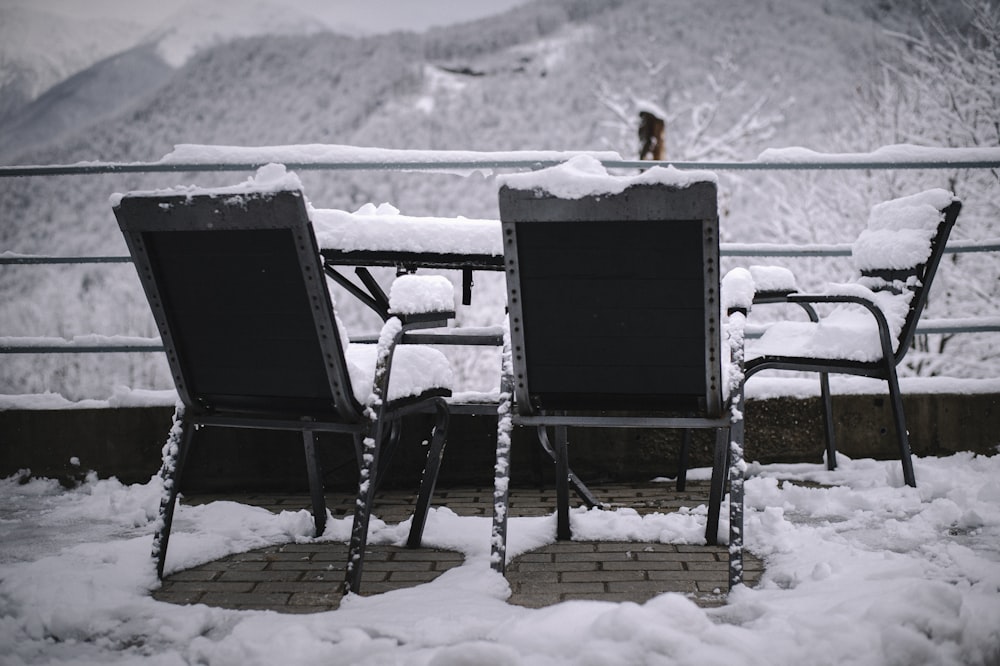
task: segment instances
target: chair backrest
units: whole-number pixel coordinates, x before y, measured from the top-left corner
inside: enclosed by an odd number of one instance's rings
[[[521,413],[608,410],[639,412],[681,412],[715,417],[722,412],[717,195],[715,182],[696,182],[686,187],[637,183],[619,193],[565,200],[539,190],[501,187],[499,196],[509,308],[516,405]]]
[[[949,236],[961,209],[961,204],[951,193],[941,189],[935,189],[881,203],[873,207],[867,229],[860,235],[853,248],[852,259],[861,276],[861,282],[872,291],[890,291],[895,293],[909,292],[908,309],[899,334],[895,355],[897,363],[904,356],[912,341]]]
[[[233,412],[263,415],[296,414],[356,421],[361,411],[352,394],[341,342],[316,243],[300,191],[192,195],[129,194],[113,207],[154,315],[180,398],[187,407],[204,412]]]

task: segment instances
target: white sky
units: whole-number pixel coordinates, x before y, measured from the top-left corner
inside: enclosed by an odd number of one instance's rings
[[[528,0],[297,0],[286,6],[304,13],[312,13],[323,19],[331,27],[346,26],[374,33],[405,29],[419,31],[430,27],[471,20],[502,12]],[[0,5],[32,7],[78,17],[111,17],[139,22],[152,26],[190,4],[193,0],[0,0]],[[211,4],[239,6],[240,2],[257,3],[263,0],[207,0]],[[198,4],[204,4],[206,0],[200,0]]]

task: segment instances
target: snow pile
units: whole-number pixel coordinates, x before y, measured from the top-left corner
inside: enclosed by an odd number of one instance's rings
[[[448,312],[454,310],[454,289],[452,284],[446,277],[438,275],[419,275],[410,274],[397,277],[391,285],[389,297],[389,313],[394,314],[418,314],[434,312]]]
[[[395,349],[392,361],[388,394],[388,400],[395,400],[419,395],[432,389],[442,388],[450,390],[453,384],[453,374],[451,366],[446,357],[437,349],[421,345],[398,345]],[[371,395],[377,359],[377,345],[353,343],[348,345],[345,353],[354,396],[363,405]]]
[[[748,269],[754,283],[755,290],[762,293],[771,292],[793,292],[798,290],[797,282],[794,273],[785,267],[775,266],[750,265]]]
[[[721,283],[722,307],[724,311],[735,309],[750,310],[755,292],[755,281],[750,271],[743,268],[734,268],[725,275]]]
[[[560,165],[533,172],[497,176],[497,182],[512,189],[541,191],[561,199],[579,199],[584,197],[617,194],[634,185],[664,185],[680,188],[687,187],[697,182],[717,182],[716,174],[707,171],[689,170],[682,171],[671,166],[665,167],[655,166],[635,176],[611,176],[598,159],[588,155],[579,155]]]
[[[622,157],[615,151],[585,151],[520,150],[514,151],[425,150],[398,149],[331,144],[307,144],[264,146],[258,147],[188,144],[177,144],[172,151],[158,161],[162,164],[213,164],[217,163],[250,164],[282,163],[287,165],[345,163],[383,167],[388,164],[404,164],[419,168],[428,162],[477,163],[471,171],[491,172],[492,164],[502,163],[506,166],[521,165],[529,167],[541,162],[562,162],[578,156],[588,156],[597,160],[620,161]],[[446,172],[469,173],[470,169],[466,163],[451,169],[443,165],[435,169]]]
[[[852,247],[852,260],[858,271],[886,269],[904,269],[911,268],[926,261],[931,251],[931,241],[942,218],[941,210],[949,205],[955,198],[952,194],[942,189],[935,189],[881,203],[873,207],[867,227],[859,236]]]
[[[824,153],[801,147],[769,148],[761,152],[757,158],[758,162],[770,164],[799,164],[808,163],[831,164],[855,164],[961,162],[993,162],[1000,161],[1000,148],[980,147],[964,148],[931,147],[908,144],[896,144],[881,147],[873,151],[864,153]]]
[[[308,208],[320,248],[347,251],[365,250],[380,251],[423,252],[446,254],[481,254],[495,256],[503,255],[499,220],[470,219],[462,217],[441,218],[437,217],[417,217],[402,215],[398,209],[386,202],[377,206],[368,203],[353,213],[339,210]]]
[[[132,486],[93,480],[70,492],[49,481],[0,481],[0,649],[10,664],[148,663],[417,664],[729,663],[738,664],[996,664],[1000,653],[1000,457],[957,456],[914,460],[920,487],[903,487],[895,461],[843,460],[835,473],[814,465],[750,466],[746,487],[748,548],[765,558],[766,570],[758,587],[734,589],[726,606],[704,610],[682,595],[666,593],[643,604],[577,601],[536,610],[507,605],[507,583],[489,568],[489,517],[460,517],[445,507],[431,510],[425,544],[464,552],[465,563],[420,587],[346,600],[338,611],[304,616],[159,603],[148,596],[156,581],[149,553],[160,482]],[[311,519],[307,511],[275,513],[226,501],[178,508],[168,565],[174,571],[247,549],[310,539]],[[673,513],[641,516],[630,510],[572,512],[576,538],[700,543],[706,514],[705,506]],[[554,539],[554,516],[511,519],[511,553],[522,553]],[[375,519],[371,542],[402,545],[409,524],[389,525]],[[351,520],[331,517],[324,540],[347,541]],[[820,487],[788,483],[789,479],[822,483]]]
[[[130,192],[129,195],[142,196],[185,196],[190,197],[202,195],[217,196],[236,196],[254,193],[271,193],[289,190],[303,190],[302,183],[295,173],[287,170],[283,164],[270,163],[257,169],[254,175],[242,182],[231,186],[208,188],[195,185],[174,187],[155,190]],[[111,205],[116,208],[125,194],[119,193],[113,193],[110,198]]]

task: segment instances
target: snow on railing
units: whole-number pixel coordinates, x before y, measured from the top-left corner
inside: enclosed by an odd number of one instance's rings
[[[1000,168],[1000,148],[941,148],[906,145],[887,146],[868,153],[820,153],[803,148],[766,149],[755,160],[743,161],[696,162],[624,160],[618,153],[609,151],[477,151],[389,149],[321,144],[259,147],[224,146],[182,144],[159,160],[152,162],[113,162],[91,161],[60,165],[0,166],[0,177],[17,177],[116,173],[208,171],[250,171],[270,163],[280,163],[293,170],[386,170],[464,172],[491,172],[498,169],[532,169],[554,166],[580,154],[592,155],[607,168],[644,169],[659,165],[681,169],[730,170],[983,169]]]

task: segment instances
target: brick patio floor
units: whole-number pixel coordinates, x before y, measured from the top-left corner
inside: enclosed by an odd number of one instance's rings
[[[508,566],[507,576],[512,592],[509,603],[536,608],[572,599],[643,602],[666,591],[686,594],[702,606],[725,604],[727,553],[725,547],[691,546],[655,543],[570,541],[554,543],[515,558]],[[162,601],[183,604],[197,603],[233,609],[267,609],[292,613],[308,613],[337,609],[347,556],[347,544],[330,542],[280,545],[233,555],[167,576],[153,596]],[[362,592],[365,596],[426,583],[463,562],[462,553],[428,548],[412,549],[375,545],[366,552]],[[686,493],[675,492],[673,483],[623,484],[591,486],[596,496],[612,508],[628,506],[642,513],[674,511],[681,507],[707,503],[707,483],[689,482]],[[462,516],[490,516],[493,488],[456,488],[437,491],[433,505],[447,507]],[[197,495],[183,501],[194,504],[222,498],[279,511],[309,508],[307,495],[254,494],[217,496]],[[512,516],[548,515],[556,509],[553,490],[511,489],[510,508]],[[387,523],[404,521],[411,513],[416,496],[406,491],[381,492],[376,500],[376,514]],[[348,516],[354,500],[345,494],[331,494],[326,498],[333,516]],[[764,569],[760,560],[745,552],[746,584],[755,585]]]

